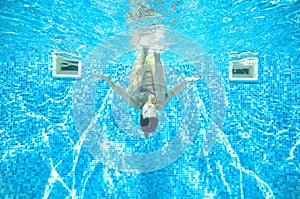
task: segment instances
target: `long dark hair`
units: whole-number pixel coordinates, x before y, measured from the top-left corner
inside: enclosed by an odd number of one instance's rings
[[[158,124],[158,119],[157,117],[143,118],[142,114],[141,113],[140,120],[140,125],[142,128],[143,132],[148,133],[155,132],[156,129]]]

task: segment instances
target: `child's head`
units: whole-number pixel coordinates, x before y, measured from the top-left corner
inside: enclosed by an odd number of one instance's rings
[[[157,111],[155,105],[150,102],[148,102],[143,106],[142,111],[142,113],[140,119],[140,124],[142,128],[143,132],[145,132],[147,138],[148,133],[155,132],[156,128],[157,128],[158,122]]]

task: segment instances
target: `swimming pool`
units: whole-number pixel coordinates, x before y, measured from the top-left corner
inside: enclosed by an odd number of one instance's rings
[[[208,1],[147,1],[149,14],[135,10],[140,4],[122,0],[111,2],[107,0],[99,1],[95,0],[76,2],[66,0],[56,1],[11,1],[1,2],[1,33],[0,82],[1,88],[0,131],[1,156],[0,161],[0,198],[145,198],[149,199],[186,198],[300,198],[300,113],[299,109],[300,77],[300,25],[300,4],[296,1],[242,1],[230,2]],[[189,85],[160,112],[160,122],[156,133],[147,140],[142,136],[138,127],[139,111],[131,108],[113,92],[105,82],[93,80],[91,73],[104,72],[126,88],[128,82],[131,66],[136,56],[141,36],[147,35],[157,30],[162,38],[152,37],[148,42],[162,52],[162,59],[166,66],[167,79],[170,87],[197,72],[202,79]],[[52,73],[52,58],[51,53],[56,50],[79,54],[83,64],[81,79],[53,78]],[[258,58],[258,80],[254,82],[229,81],[229,67],[231,62],[250,57]]]

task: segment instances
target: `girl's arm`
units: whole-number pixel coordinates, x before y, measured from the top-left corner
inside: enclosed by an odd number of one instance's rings
[[[173,97],[179,93],[183,88],[184,86],[190,82],[193,82],[199,80],[199,78],[196,74],[194,77],[189,77],[185,78],[182,82],[173,87],[168,93],[164,102],[162,102],[161,106],[164,107],[172,98]]]
[[[94,77],[103,79],[104,80],[108,83],[115,92],[126,100],[129,105],[135,108],[139,108],[139,107],[128,93],[127,91],[118,84],[114,83],[109,77],[108,75],[104,75],[100,73],[101,74],[93,74]]]

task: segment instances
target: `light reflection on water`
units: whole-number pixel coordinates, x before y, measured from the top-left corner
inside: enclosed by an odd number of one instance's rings
[[[1,99],[0,141],[1,145],[0,172],[0,198],[23,197],[52,198],[56,197],[83,198],[93,197],[106,198],[108,194],[116,198],[170,198],[177,196],[208,198],[230,197],[235,198],[272,198],[297,197],[299,180],[299,108],[297,86],[299,82],[299,27],[298,23],[299,7],[296,1],[260,2],[251,2],[241,1],[233,3],[189,1],[149,3],[160,16],[135,26],[125,20],[131,8],[127,1],[91,1],[91,4],[80,2],[57,1],[49,2],[6,1],[1,3],[0,15],[1,59],[0,85]],[[137,36],[151,34],[156,30],[140,28],[150,24],[155,24],[189,37],[214,57],[214,63],[224,81],[225,93],[228,100],[226,117],[219,141],[209,156],[203,160],[199,158],[201,144],[209,123],[202,123],[204,116],[212,117],[211,99],[207,85],[202,81],[195,85],[198,99],[199,95],[206,108],[199,112],[201,120],[199,132],[186,152],[172,164],[157,171],[148,173],[127,173],[107,167],[90,155],[89,151],[79,142],[78,129],[74,126],[72,96],[75,89],[76,82],[72,80],[52,79],[51,72],[50,52],[58,49],[70,52],[75,50],[85,58],[100,44],[123,32]],[[257,84],[232,84],[227,81],[228,53],[245,51],[259,52],[260,66],[260,76]],[[189,49],[189,45],[180,44],[178,38],[169,35],[158,39],[157,35],[148,40],[131,37],[138,48],[144,42],[163,50],[164,63],[176,70],[175,74],[192,75],[188,63],[200,61],[191,56],[181,57],[173,52],[172,46],[178,45],[177,51]],[[130,51],[128,58],[123,57],[109,61],[109,65],[125,64],[118,69],[123,69],[128,75],[128,68],[135,57],[135,52]],[[102,100],[108,91],[108,87],[100,82],[98,97]],[[137,145],[130,143],[123,137],[120,142],[127,147],[145,147],[144,140]],[[167,117],[175,111],[171,108],[178,106],[176,100],[170,104]],[[171,133],[163,139],[156,142],[166,143],[176,135]],[[157,149],[159,145],[149,149],[149,151]],[[108,106],[103,106],[104,113]],[[121,56],[116,52],[115,57]],[[116,74],[123,74],[118,70]]]

